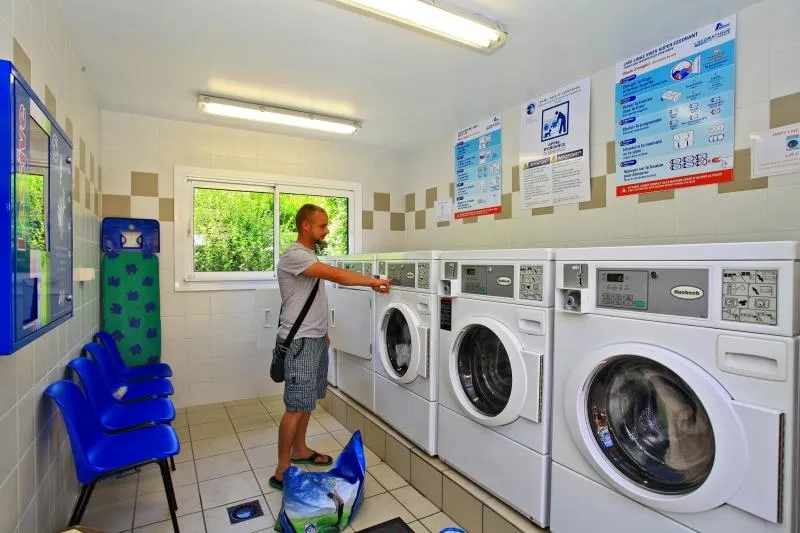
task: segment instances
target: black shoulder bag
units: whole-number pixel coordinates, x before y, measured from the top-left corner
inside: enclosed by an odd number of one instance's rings
[[[282,383],[285,379],[285,358],[289,353],[291,344],[295,336],[306,316],[314,300],[318,290],[320,279],[318,278],[299,315],[296,321],[293,325],[283,343],[276,346],[275,350],[273,350],[273,356],[270,368],[270,376],[273,381],[277,383]]]

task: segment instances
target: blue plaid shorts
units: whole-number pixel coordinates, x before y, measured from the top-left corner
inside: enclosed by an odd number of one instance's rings
[[[285,360],[284,402],[287,412],[310,412],[314,410],[317,401],[325,397],[327,386],[328,362],[327,352],[328,348],[324,337],[319,338],[309,338],[293,339]],[[278,338],[275,349],[283,344],[283,339]]]

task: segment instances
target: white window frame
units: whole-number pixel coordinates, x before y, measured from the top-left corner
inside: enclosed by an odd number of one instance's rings
[[[194,272],[194,240],[193,223],[194,189],[201,185],[205,188],[218,188],[232,190],[267,192],[275,194],[274,230],[275,234],[274,245],[279,246],[279,212],[277,208],[280,194],[300,194],[348,197],[348,244],[350,253],[359,253],[361,248],[362,202],[362,183],[249,172],[178,166],[174,170],[174,207],[175,211],[174,234],[174,278],[176,291],[200,291],[239,290],[277,287],[276,272]]]

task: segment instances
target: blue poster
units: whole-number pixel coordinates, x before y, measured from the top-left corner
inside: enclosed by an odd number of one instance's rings
[[[502,209],[502,166],[501,119],[498,114],[489,119],[458,132],[455,147],[455,219],[500,213]]]
[[[735,41],[736,17],[731,16],[618,64],[615,99],[616,119],[616,157],[617,195],[621,196],[725,182],[733,179],[735,92]]]

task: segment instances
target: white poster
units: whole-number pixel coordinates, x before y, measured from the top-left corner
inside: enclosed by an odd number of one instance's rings
[[[752,157],[752,170],[751,177],[755,178],[800,172],[800,123],[752,134],[751,137],[752,147],[751,151]]]
[[[523,209],[537,208],[588,201],[591,197],[589,148],[590,136],[590,94],[591,78],[586,78],[578,82],[524,104],[521,109],[522,124],[520,152],[520,181]]]
[[[447,222],[451,221],[452,217],[452,201],[449,199],[446,200],[437,200],[434,207],[435,209],[435,220],[438,224],[438,222]]]

